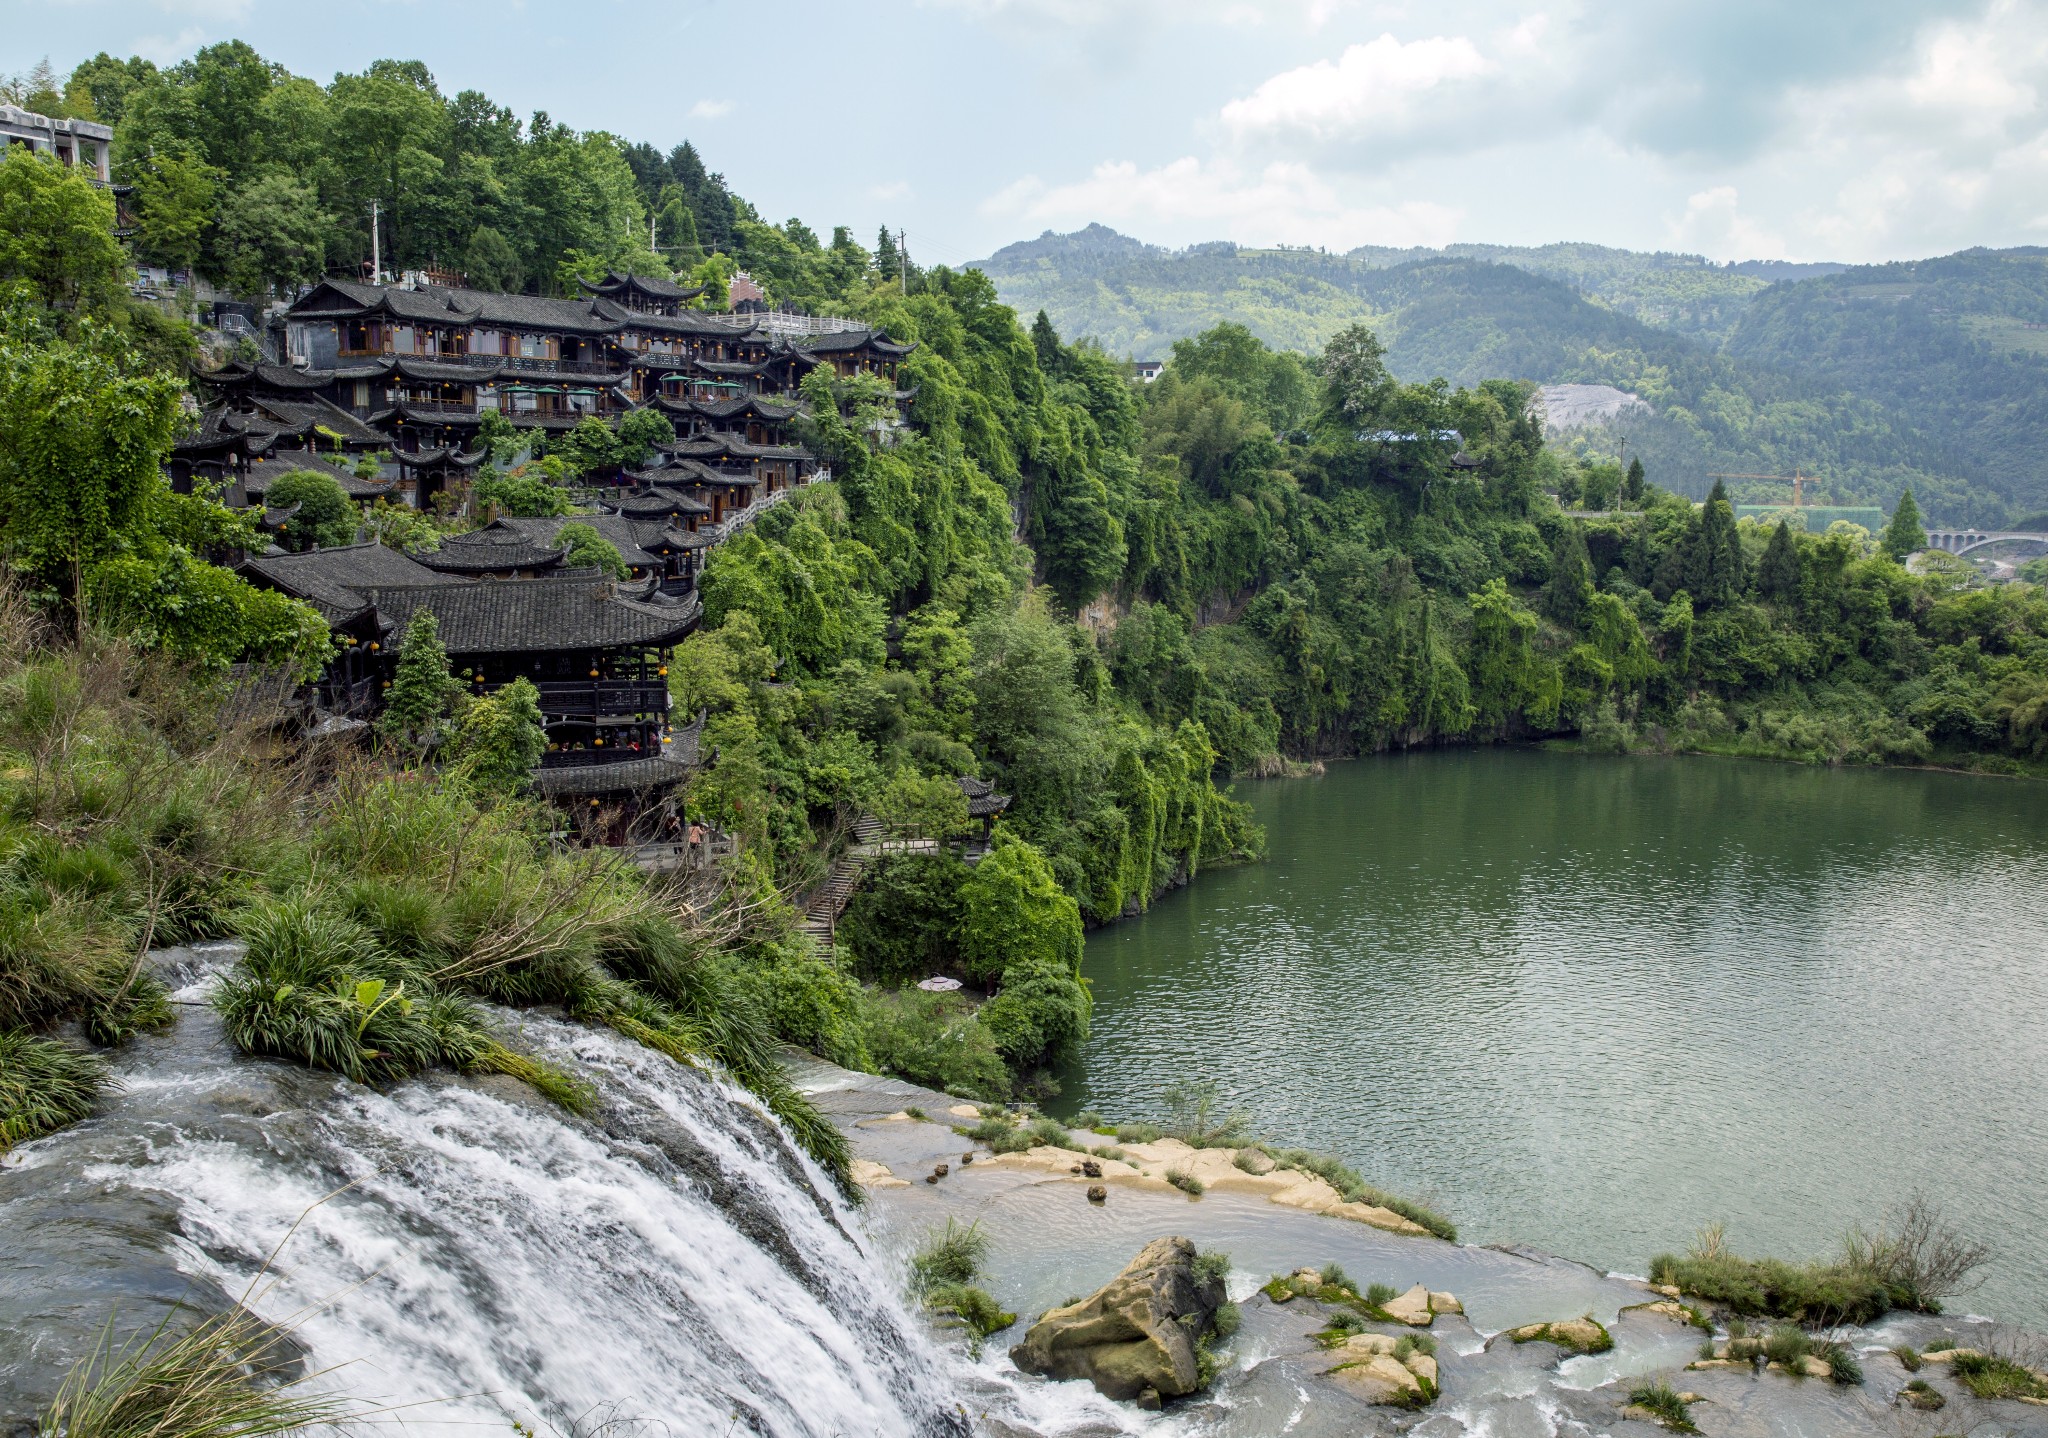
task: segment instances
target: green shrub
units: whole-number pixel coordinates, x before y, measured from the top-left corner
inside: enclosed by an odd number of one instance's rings
[[[2048,1386],[2033,1371],[2005,1356],[1990,1354],[1964,1353],[1951,1360],[1950,1368],[1960,1383],[1974,1396],[1980,1399],[2048,1399]]]
[[[110,1083],[105,1064],[95,1056],[65,1043],[17,1032],[0,1032],[0,1153],[19,1143],[31,1140],[89,1116]]]
[[[1397,1290],[1390,1285],[1382,1283],[1374,1283],[1367,1288],[1364,1295],[1365,1302],[1372,1308],[1382,1308],[1398,1296]]]
[[[1213,1249],[1197,1253],[1192,1266],[1193,1277],[1197,1284],[1222,1283],[1227,1277],[1231,1269],[1230,1255]]]
[[[1763,1342],[1762,1353],[1766,1360],[1796,1372],[1802,1359],[1814,1353],[1814,1344],[1807,1334],[1795,1326],[1782,1325],[1773,1329]]]
[[[1724,1252],[1706,1256],[1659,1255],[1651,1264],[1651,1282],[1676,1286],[1685,1294],[1725,1305],[1739,1314],[1787,1319],[1804,1324],[1870,1324],[1894,1307],[1917,1308],[1910,1293],[1888,1287],[1878,1276],[1842,1265],[1795,1265],[1774,1259],[1748,1260]]]
[[[1010,1092],[1010,1072],[993,1038],[968,1001],[953,993],[927,993],[911,988],[892,994],[868,996],[864,1003],[865,1045],[878,1071],[928,1087],[974,1099],[999,1100]]]
[[[1923,1365],[1920,1354],[1908,1344],[1894,1347],[1891,1351],[1907,1372],[1918,1372]]]
[[[1855,1386],[1864,1383],[1864,1373],[1860,1362],[1848,1344],[1840,1340],[1827,1340],[1816,1344],[1815,1354],[1828,1364],[1832,1381],[1843,1386]]]
[[[1076,1141],[1073,1134],[1061,1123],[1049,1117],[1040,1116],[1031,1120],[1027,1127],[1036,1145],[1071,1149],[1078,1152],[1086,1152],[1085,1148]]]
[[[973,1285],[948,1283],[935,1286],[924,1295],[924,1305],[928,1311],[949,1316],[970,1333],[971,1348],[978,1354],[987,1338],[1016,1324],[1017,1314],[1005,1311],[986,1290]]]
[[[951,851],[937,854],[889,854],[869,868],[848,904],[835,933],[835,945],[849,952],[856,972],[869,983],[894,984],[944,972],[951,966],[964,913],[960,890],[970,870]]]
[[[1218,1306],[1212,1315],[1212,1332],[1219,1341],[1226,1341],[1239,1331],[1242,1321],[1241,1309],[1237,1303],[1226,1300]]]
[[[912,1292],[921,1296],[942,1285],[962,1285],[972,1283],[981,1273],[990,1245],[989,1237],[980,1230],[978,1220],[964,1225],[949,1217],[944,1229],[929,1232],[911,1258],[909,1267]]]
[[[1654,1414],[1666,1427],[1675,1432],[1691,1434],[1700,1432],[1691,1420],[1689,1404],[1664,1380],[1660,1379],[1653,1384],[1638,1386],[1629,1392],[1629,1402]]]
[[[1194,1197],[1200,1197],[1205,1191],[1205,1185],[1199,1178],[1192,1174],[1180,1169],[1169,1169],[1164,1176],[1168,1183]]]
[[[1171,1085],[1163,1095],[1167,1111],[1166,1134],[1197,1148],[1236,1147],[1248,1141],[1249,1115],[1242,1111],[1219,1112],[1220,1094],[1213,1081],[1203,1080]]]

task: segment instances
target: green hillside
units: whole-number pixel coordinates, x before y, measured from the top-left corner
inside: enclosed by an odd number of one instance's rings
[[[1096,226],[1006,247],[984,265],[1006,300],[1026,313],[1042,307],[1063,332],[1093,335],[1114,353],[1165,354],[1173,342],[1224,320],[1242,324],[1274,346],[1314,351],[1339,328],[1363,319],[1388,343],[1390,366],[1404,380],[1442,377],[1459,386],[1503,375],[1541,383],[1607,383],[1641,396],[1656,412],[1573,435],[1574,446],[1641,456],[1663,484],[1698,498],[1716,472],[1787,473],[1796,467],[1822,478],[1807,494],[1814,502],[1892,505],[1908,484],[1940,523],[1996,523],[2048,501],[2048,487],[2019,474],[1985,472],[1880,399],[1825,375],[1806,375],[1723,353],[1712,343],[1631,315],[1664,316],[1701,330],[1738,325],[1732,306],[1830,281],[1771,284],[1772,267],[1714,267],[1690,257],[1645,255],[1570,244],[1529,251],[1468,245],[1460,255],[1372,249],[1339,256],[1304,250],[1251,251],[1220,243],[1173,253]],[[1741,480],[1729,486],[1738,499],[1761,502],[1784,498],[1784,486]]]
[[[1929,438],[1947,468],[1984,476],[1987,482],[2010,489],[2034,523],[2048,507],[2048,250],[1975,251],[1918,262],[1852,268],[1823,279],[1770,289],[1758,296],[1726,347],[1737,360],[1777,367],[1825,387],[1865,395],[1885,405]]]

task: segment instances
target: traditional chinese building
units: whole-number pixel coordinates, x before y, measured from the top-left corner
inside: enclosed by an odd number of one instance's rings
[[[410,619],[423,609],[434,615],[454,673],[474,694],[485,695],[523,677],[538,689],[548,745],[534,783],[543,795],[646,796],[682,780],[689,770],[670,729],[667,666],[673,647],[695,628],[700,614],[696,601],[664,597],[655,583],[620,585],[594,570],[566,570],[555,553],[515,535],[531,558],[553,553],[553,562],[529,565],[537,577],[500,580],[443,572],[375,543],[249,558],[240,569],[251,582],[304,599],[328,619],[338,649],[316,689],[320,708],[349,717],[371,718],[393,679]]]
[[[279,447],[317,446],[354,453],[388,448],[398,466],[396,497],[422,507],[438,492],[463,486],[486,456],[476,436],[486,414],[499,414],[519,428],[560,433],[592,415],[609,419],[648,406],[667,416],[688,448],[675,457],[708,464],[701,488],[720,519],[733,503],[709,501],[709,492],[748,474],[758,498],[810,477],[807,455],[789,441],[802,379],[822,364],[836,376],[875,375],[894,385],[911,347],[858,324],[777,313],[722,315],[687,308],[697,292],[645,277],[610,275],[573,300],[511,295],[441,285],[381,286],[331,280],[309,291],[285,313],[286,364],[233,364],[198,377],[216,398],[198,434],[174,451],[173,479],[205,478],[226,483]]]

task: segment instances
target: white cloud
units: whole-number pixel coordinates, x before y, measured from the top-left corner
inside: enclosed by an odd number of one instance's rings
[[[207,39],[205,29],[195,26],[182,29],[174,38],[155,35],[139,37],[131,42],[129,48],[132,53],[163,67],[180,62],[190,57]]]
[[[871,198],[884,201],[902,200],[911,196],[912,190],[911,183],[904,178],[889,182],[875,185],[869,188],[868,193]]]
[[[716,120],[724,117],[733,111],[734,103],[728,100],[710,99],[701,99],[692,105],[688,113],[691,118],[706,120]]]
[[[995,193],[981,208],[984,215],[1053,226],[1099,221],[1153,235],[1170,234],[1186,239],[1227,237],[1249,243],[1320,243],[1336,249],[1368,244],[1442,245],[1455,238],[1462,211],[1429,201],[1412,200],[1390,205],[1355,205],[1300,162],[1277,162],[1249,171],[1225,159],[1207,164],[1190,155],[1147,171],[1128,161],[1104,162],[1083,180],[1054,187],[1028,176]]]
[[[1716,259],[1780,259],[1789,257],[1783,239],[1741,212],[1738,189],[1732,185],[1720,185],[1689,195],[1683,215],[1670,224],[1672,237],[1680,248]]]
[[[1323,60],[1272,76],[1246,97],[1227,103],[1220,114],[1225,125],[1238,136],[1279,137],[1299,135],[1322,141],[1358,138],[1380,129],[1405,125],[1418,116],[1420,103],[1448,104],[1448,98],[1431,94],[1486,75],[1495,68],[1467,36],[1435,37],[1404,43],[1387,33],[1368,43],[1349,45],[1335,62]]]

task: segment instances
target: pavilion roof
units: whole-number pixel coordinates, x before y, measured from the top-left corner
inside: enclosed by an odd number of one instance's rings
[[[665,607],[622,597],[612,584],[574,574],[547,578],[369,586],[360,591],[401,636],[413,613],[425,608],[436,616],[443,644],[452,656],[663,646],[679,642],[696,624],[695,608]]]
[[[406,555],[373,541],[354,545],[317,549],[301,554],[277,553],[248,557],[239,568],[267,580],[275,588],[314,605],[331,624],[338,624],[361,614],[372,606],[362,590],[380,585],[443,585],[463,582],[435,572]]]

